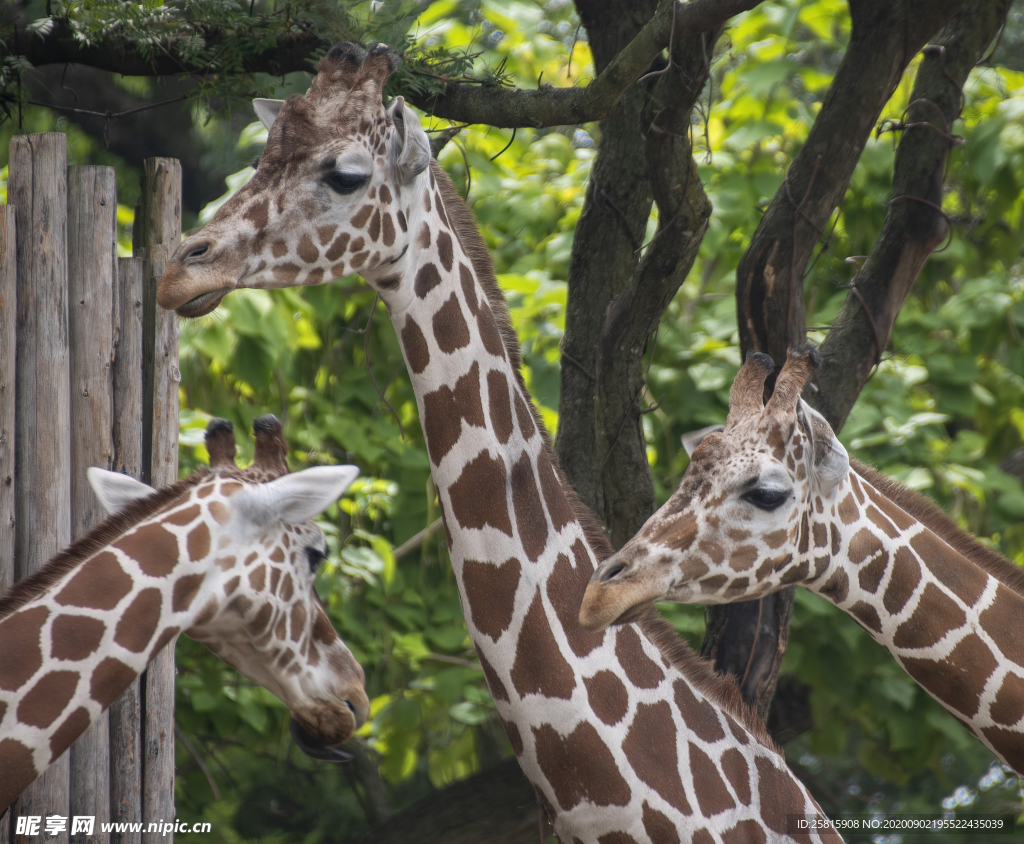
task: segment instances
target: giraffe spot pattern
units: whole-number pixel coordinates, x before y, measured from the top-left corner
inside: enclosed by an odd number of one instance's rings
[[[764,830],[759,822],[752,819],[748,819],[739,822],[734,826],[726,830],[722,834],[723,844],[764,844],[767,840]]]
[[[653,660],[648,657],[644,651],[640,638],[633,626],[622,626],[618,632],[615,647],[616,658],[623,669],[627,677],[634,686],[645,689],[656,688],[664,678],[664,673]]]
[[[809,569],[809,561],[805,560],[797,565],[787,569],[779,581],[783,585],[802,582],[808,579]]]
[[[759,756],[754,759],[758,774],[758,789],[762,820],[770,830],[781,835],[788,835],[786,812],[792,812],[794,807],[805,807],[804,799],[798,788],[792,775],[779,769],[772,760],[764,756]],[[810,841],[807,835],[791,835],[797,840]]]
[[[353,227],[360,229],[366,224],[374,210],[373,206],[366,204],[360,208],[358,212],[351,218],[350,222]]]
[[[860,570],[858,574],[858,581],[862,589],[872,594],[876,592],[883,576],[888,565],[888,552],[884,552],[872,562]]]
[[[369,223],[367,231],[369,239],[373,242],[377,242],[380,236],[381,230],[381,215],[379,209],[375,209]]]
[[[694,831],[691,838],[691,844],[716,844],[715,840],[711,833],[706,828],[702,827]]]
[[[108,707],[124,690],[137,675],[131,667],[113,657],[108,657],[101,661],[94,670],[90,682],[90,696],[104,708]]]
[[[513,426],[511,406],[507,378],[500,370],[490,370],[487,375],[489,414],[493,431],[500,444],[505,444],[509,439],[514,429]]]
[[[814,544],[816,548],[825,547],[828,543],[828,531],[826,526],[820,522],[815,522],[812,529],[813,531]]]
[[[584,678],[584,684],[588,694],[588,700],[592,710],[603,723],[613,725],[621,721],[628,711],[629,695],[623,682],[611,670],[603,669],[590,677]]]
[[[131,590],[133,583],[132,578],[123,570],[114,554],[109,551],[105,551],[98,554],[80,567],[77,572],[54,598],[58,604],[103,610],[113,609]]]
[[[512,619],[515,605],[514,600],[521,574],[521,565],[517,559],[511,557],[499,565],[467,559],[463,564],[462,578],[472,621],[476,628],[496,642],[508,627]]]
[[[852,495],[848,493],[838,505],[838,514],[844,525],[852,525],[859,517],[859,511],[855,501]]]
[[[548,526],[534,474],[532,462],[528,453],[523,452],[512,468],[511,479],[513,505],[520,542],[529,560],[534,563],[540,556],[547,544],[548,534]]]
[[[645,800],[642,806],[642,821],[644,829],[651,841],[660,844],[680,844],[680,839],[674,823],[669,817],[649,805]]]
[[[382,240],[385,246],[390,246],[395,242],[396,236],[396,232],[392,218],[389,213],[384,213],[382,217]]]
[[[758,554],[758,549],[753,545],[740,545],[730,554],[729,565],[734,571],[741,572],[749,570],[757,560]],[[692,542],[692,538],[696,536],[696,520],[690,515],[693,524],[692,531],[692,536],[687,544],[687,549]]]
[[[692,815],[692,810],[680,778],[676,744],[676,730],[669,704],[665,701],[659,701],[653,704],[641,703],[637,706],[632,723],[622,744],[623,752],[637,776],[671,805],[684,815]]]
[[[346,252],[350,239],[350,235],[346,232],[341,232],[325,253],[325,258],[329,261],[333,262]]]
[[[51,757],[50,762],[55,761],[73,742],[79,736],[87,729],[90,723],[89,712],[83,707],[78,707],[70,714],[54,732],[50,740]]]
[[[517,725],[511,721],[507,721],[503,719],[502,721],[512,748],[516,756],[521,756],[524,749],[522,737]]]
[[[292,641],[298,642],[304,633],[307,619],[307,613],[305,607],[301,604],[295,604],[292,608],[290,616],[290,629],[291,633],[290,637]],[[271,604],[268,603],[261,609],[260,614],[266,609],[267,619],[254,625],[261,628],[265,626],[272,611]]]
[[[479,307],[474,277],[471,270],[466,264],[460,263],[459,269],[460,281],[464,297],[471,314],[477,317]]]
[[[499,458],[492,458],[485,449],[464,467],[459,477],[448,490],[453,519],[464,529],[482,528],[489,525],[511,537],[513,534],[506,491],[506,474],[504,462]]]
[[[482,342],[486,351],[497,357],[504,357],[505,353],[503,342],[492,313],[488,305],[481,301],[476,315],[478,330]]]
[[[408,232],[408,225],[406,216],[402,210],[397,210],[396,216],[398,223],[399,227],[403,233]]]
[[[454,391],[445,384],[423,397],[424,411],[423,426],[432,463],[437,467],[461,437],[463,420],[468,425],[483,428],[485,424],[479,385],[479,365],[475,360],[468,372],[456,381]]]
[[[677,679],[673,685],[675,703],[688,729],[705,742],[714,743],[726,737],[725,733],[718,718],[716,708],[707,700],[698,700],[688,683],[681,679]]]
[[[849,581],[845,572],[841,569],[837,569],[820,589],[820,593],[826,598],[834,603],[839,604],[843,603],[847,598],[849,591]]]
[[[262,198],[252,203],[248,206],[243,214],[244,218],[250,221],[257,231],[261,231],[267,226],[269,219],[269,202],[268,198]]]
[[[299,258],[306,263],[313,263],[319,259],[319,250],[308,233],[305,233],[300,239],[297,249],[297,253]]]
[[[866,559],[875,557],[883,551],[882,542],[867,528],[861,528],[852,538],[848,548],[847,555],[852,563],[860,566]]]
[[[963,638],[943,661],[912,658],[901,659],[909,674],[935,697],[968,717],[973,717],[978,711],[981,694],[987,681],[997,666],[997,660],[978,635],[971,633]],[[951,678],[958,678],[959,682],[951,682]]]
[[[538,454],[537,466],[543,498],[554,529],[558,533],[566,526],[574,521],[575,517],[570,504],[561,485],[556,476],[550,456],[545,448]]]
[[[578,553],[576,557],[578,565],[574,568],[568,557],[560,552],[547,582],[547,594],[571,649],[578,657],[584,657],[602,644],[605,636],[604,632],[587,631],[579,626],[578,615],[584,593],[593,570],[588,558],[584,557],[582,566]]]
[[[529,441],[535,433],[536,429],[532,413],[526,401],[521,394],[519,390],[513,390],[516,416],[520,431],[523,439]]]
[[[292,262],[286,262],[273,267],[273,275],[275,280],[285,286],[293,286],[302,267]]]
[[[42,665],[43,657],[40,641],[42,628],[50,613],[46,607],[33,607],[17,612],[0,622],[0,641],[5,645],[0,650],[0,689],[11,691],[19,688],[33,676]]]
[[[441,350],[449,354],[468,345],[470,341],[470,334],[456,294],[452,293],[449,298],[434,315],[432,319],[432,325],[435,338]]]
[[[714,763],[706,753],[691,742],[689,746],[689,760],[694,790],[698,806],[705,817],[712,816],[731,809],[736,805]]]
[[[425,222],[421,224],[419,233],[417,237],[417,245],[422,249],[428,249],[431,243],[432,234],[428,223]]]
[[[930,531],[923,531],[912,538],[910,544],[937,579],[968,605],[972,606],[977,603],[985,589],[988,581],[988,575],[981,567],[967,562],[956,552]]]
[[[613,754],[590,723],[582,722],[567,736],[560,735],[554,727],[548,724],[533,728],[537,761],[553,790],[559,806],[566,812],[586,799],[597,806],[624,806],[629,803],[632,795],[628,784],[617,769]]]
[[[737,797],[743,805],[750,805],[751,801],[750,774],[747,763],[740,751],[735,748],[729,748],[721,755],[720,762],[723,771]]]
[[[362,251],[352,256],[349,262],[353,269],[359,269],[365,262],[369,255],[369,251]]]
[[[152,577],[166,577],[178,563],[179,552],[177,537],[159,524],[148,524],[119,539],[113,547],[120,549],[131,559],[135,560],[144,573]]]
[[[879,509],[872,505],[868,505],[866,512],[868,519],[892,539],[896,539],[900,536],[900,532],[882,513]]]
[[[506,702],[510,700],[508,692],[503,683],[490,663],[486,658],[481,650],[477,648],[477,653],[480,664],[489,688],[494,699]],[[516,753],[521,753],[521,750]]]
[[[79,675],[78,671],[53,671],[46,674],[34,684],[32,688],[21,698],[16,713],[17,720],[24,724],[44,729],[50,726],[64,710],[73,697],[78,685]]]
[[[891,614],[896,614],[904,607],[914,593],[921,579],[921,572],[920,565],[914,553],[904,546],[897,549],[894,555],[892,571],[883,599],[883,607]]]
[[[162,598],[160,590],[148,587],[140,592],[121,616],[115,630],[114,641],[126,649],[136,653],[141,653],[145,651],[155,632],[161,618]]]
[[[427,294],[441,282],[441,278],[436,266],[432,263],[425,263],[417,272],[414,283],[414,289],[418,298],[425,298]]]
[[[184,526],[190,523],[198,517],[201,512],[201,508],[199,504],[193,504],[168,515],[164,518],[162,522],[180,526]]]
[[[1024,678],[1008,672],[1004,679],[994,700],[989,709],[990,716],[996,724],[1015,725],[1024,715]]]
[[[334,234],[337,229],[337,225],[330,224],[317,227],[317,233],[318,241],[320,246],[326,246],[331,240]]]
[[[211,540],[209,528],[206,524],[200,524],[189,533],[187,539],[187,552],[190,560],[196,562],[205,558],[209,553],[211,545]]]
[[[833,523],[830,525],[831,533],[831,552],[833,556],[838,555],[841,549],[841,535],[837,525]]]
[[[0,741],[0,771],[4,771],[4,779],[3,784],[5,791],[0,796],[9,796],[12,800],[35,778],[36,774],[32,751],[25,745],[15,739],[7,738]]]
[[[451,271],[453,266],[453,245],[451,237],[447,232],[443,231],[438,233],[436,240],[438,255],[442,265],[446,271]]]
[[[882,629],[881,621],[875,608],[866,602],[859,601],[850,607],[850,613],[867,629],[875,633],[880,633]]]
[[[638,844],[635,838],[623,831],[613,831],[599,836],[598,840],[598,844]]]
[[[282,239],[276,239],[271,245],[271,252],[274,258],[280,258],[287,254],[289,250],[288,244]]]
[[[172,612],[184,612],[190,607],[204,579],[204,575],[200,574],[184,575],[176,581],[172,593]],[[250,575],[250,583],[252,580],[252,575]],[[263,571],[263,565],[259,569]],[[262,582],[259,588],[263,588]]]
[[[415,374],[421,374],[426,368],[430,360],[429,347],[421,329],[411,316],[407,316],[401,335],[402,342],[408,363]]]
[[[895,647],[913,649],[928,647],[937,643],[949,632],[963,626],[967,620],[964,611],[935,584],[929,582],[925,587],[920,601],[913,614],[896,629],[893,643]]]
[[[543,605],[539,585],[523,620],[516,647],[516,657],[510,674],[513,685],[521,697],[531,694],[539,694],[546,697],[569,699],[576,685],[574,671],[562,655],[550,627]],[[550,656],[540,665],[535,656],[542,653]]]
[[[55,659],[76,661],[84,659],[94,652],[100,645],[106,626],[101,620],[79,615],[59,615],[54,620],[51,627],[51,657]],[[2,636],[2,628],[0,628],[0,636]]]

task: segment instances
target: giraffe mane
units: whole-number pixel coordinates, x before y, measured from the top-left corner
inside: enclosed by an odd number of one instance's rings
[[[764,722],[751,707],[744,702],[735,679],[715,672],[710,663],[696,654],[667,621],[652,606],[635,623],[658,648],[665,659],[689,679],[699,690],[746,727],[760,743],[777,753],[781,752],[769,735]],[[449,176],[434,158],[429,165],[444,202],[444,209],[486,295],[512,368],[520,387],[529,396],[521,371],[521,350],[504,294],[498,283],[492,256],[484,241],[473,213],[456,190]],[[598,519],[579,497],[563,473],[549,434],[532,401],[527,403],[550,458],[558,480],[599,564],[615,552]]]
[[[180,499],[184,494],[210,475],[206,467],[202,467],[189,477],[155,491],[151,496],[133,502],[120,511],[109,516],[101,523],[53,557],[37,571],[14,585],[10,591],[0,597],[0,620],[5,618],[44,592],[77,566],[140,522]]]
[[[918,520],[959,553],[1019,594],[1024,595],[1024,570],[993,550],[983,545],[961,527],[946,513],[924,495],[883,474],[876,469],[852,458],[849,465],[863,478],[896,505]]]

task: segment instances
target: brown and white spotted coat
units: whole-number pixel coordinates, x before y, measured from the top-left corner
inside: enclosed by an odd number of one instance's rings
[[[708,434],[698,445],[677,492],[621,550],[601,566],[588,589],[580,617],[588,628],[599,629],[655,599],[711,604],[754,598],[793,583],[803,584],[848,612],[893,654],[910,675],[1015,770],[1024,773],[1024,571],[972,539],[926,499],[863,464],[852,463],[825,420],[798,398],[816,360],[810,351],[792,352],[767,405],[762,402],[763,384],[772,367],[770,357],[754,354],[743,365],[734,383],[725,431]]]
[[[287,475],[279,422],[266,416],[257,422],[257,462],[251,470],[239,471],[233,462],[234,438],[228,423],[216,419],[207,434],[212,467],[158,491],[122,475],[93,468],[89,477],[101,502],[113,515],[0,600],[0,813],[109,706],[164,645],[183,631],[205,643],[225,661],[278,696],[294,714],[293,731],[302,749],[326,759],[369,715],[363,672],[331,625],[312,588],[316,565],[325,557],[323,533],[310,519],[338,498],[358,473],[354,466],[321,467]]]
[[[234,287],[314,282],[352,268],[322,254],[292,272],[297,248],[282,248],[280,259],[248,256],[266,243],[314,243],[358,243],[359,269],[386,302],[409,366],[469,630],[512,745],[565,844],[788,841],[786,815],[817,812],[813,800],[740,702],[734,686],[717,677],[662,623],[648,619],[604,633],[587,633],[577,623],[578,604],[597,560],[611,551],[593,517],[583,512],[559,473],[519,372],[519,350],[486,248],[471,216],[442,169],[428,159],[426,135],[400,102],[384,111],[380,89],[395,65],[390,52],[339,44],[324,59],[307,96],[288,99],[273,122],[257,176],[222,208],[210,226],[182,245],[160,288],[160,302],[187,315],[204,309]],[[347,194],[331,185],[340,162],[366,162],[365,181]]]

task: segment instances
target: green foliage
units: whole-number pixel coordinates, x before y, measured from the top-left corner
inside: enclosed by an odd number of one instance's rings
[[[366,670],[373,715],[361,734],[396,809],[510,752],[468,639],[442,533],[395,552],[439,518],[417,411],[394,331],[368,286],[353,277],[302,290],[236,292],[211,316],[181,325],[182,471],[206,459],[200,436],[210,414],[235,421],[243,463],[252,458],[247,433],[255,416],[271,411],[284,419],[293,465],[356,462],[364,476],[322,520],[332,553],[316,585],[337,628]],[[839,435],[853,454],[929,495],[981,539],[1024,564],[1024,489],[996,464],[1024,441],[1024,284],[1021,253],[1024,194],[1024,75],[991,67],[971,74],[963,120],[954,128],[967,142],[953,153],[944,206],[956,223],[952,245],[929,260],[895,327],[890,349]],[[645,431],[659,501],[672,492],[687,463],[680,435],[725,418],[729,388],[740,362],[734,298],[735,266],[817,114],[849,34],[849,11],[842,0],[776,0],[735,19],[718,54],[693,132],[700,173],[715,210],[696,265],[662,321],[650,364]],[[784,674],[809,688],[814,729],[787,747],[787,756],[832,812],[883,808],[967,810],[1020,805],[1016,782],[849,617],[804,590],[798,592]],[[184,637],[178,647],[178,751],[178,804],[181,818],[215,821],[213,840],[351,840],[373,812],[365,779],[351,769],[306,760],[288,740],[284,707]],[[254,41],[316,19],[326,40],[374,29],[412,56],[395,85],[430,87],[444,74],[469,75],[487,85],[584,84],[593,74],[586,37],[568,1],[487,0],[474,4],[437,0],[416,19],[397,3],[339,6],[257,1],[251,30],[243,26],[249,3],[146,4],[134,14],[162,19],[138,32],[183,33],[187,19],[224,26],[234,40],[206,94],[269,93],[273,80],[229,76]],[[473,207],[493,254],[524,351],[527,381],[552,432],[558,424],[559,353],[570,251],[600,130],[597,125],[537,131],[465,127],[439,156]],[[812,341],[821,342],[856,269],[843,259],[868,253],[881,228],[891,190],[893,138],[868,142],[831,235],[805,282]],[[196,108],[196,119],[220,162],[249,160],[265,138],[255,123],[237,139],[214,112]],[[72,159],[103,163],[106,153],[45,112],[27,112],[26,131],[66,130]],[[88,1],[54,7],[98,38],[112,7]],[[705,626],[699,608],[665,604],[662,612],[697,647]],[[882,116],[898,117],[910,96],[912,69]],[[136,175],[118,166],[120,197],[130,208]],[[252,174],[244,170],[228,180],[230,194]],[[422,118],[428,131],[446,128],[446,122]],[[302,90],[302,80],[290,79],[285,90]],[[222,795],[217,800],[199,758]]]

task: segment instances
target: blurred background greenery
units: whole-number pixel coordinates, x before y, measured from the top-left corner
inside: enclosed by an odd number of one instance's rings
[[[393,328],[367,285],[353,276],[310,289],[236,292],[211,316],[181,324],[182,474],[206,460],[201,433],[213,414],[235,421],[243,461],[251,457],[250,422],[267,411],[284,419],[293,466],[354,461],[364,475],[323,519],[332,553],[316,584],[340,633],[366,670],[373,717],[360,733],[362,765],[330,766],[305,759],[288,740],[285,707],[184,636],[177,645],[178,809],[181,819],[213,821],[214,835],[180,835],[185,841],[343,841],[356,839],[370,824],[511,754],[468,638],[443,536],[434,527],[438,516],[416,407]],[[1021,262],[1024,197],[1024,73],[1003,66],[976,68],[965,87],[966,107],[955,129],[966,141],[952,153],[944,207],[956,225],[950,246],[929,260],[896,324],[890,348],[840,434],[850,453],[930,496],[982,541],[1024,564],[1024,489],[998,464],[1024,442],[1024,268]],[[649,392],[658,407],[642,419],[660,504],[673,490],[687,463],[681,434],[725,418],[729,386],[740,362],[734,297],[735,267],[821,105],[849,34],[849,8],[839,0],[772,0],[734,19],[712,61],[713,76],[693,125],[695,154],[714,212],[696,264],[662,321],[650,360]],[[808,688],[813,728],[785,745],[787,757],[828,811],[1021,811],[1023,792],[1016,778],[910,679],[850,617],[805,590],[799,590],[781,682]],[[558,426],[559,353],[570,249],[600,131],[596,124],[535,131],[463,127],[438,156],[473,209],[493,254],[523,348],[527,382],[552,433]],[[502,78],[530,88],[542,77],[557,86],[584,84],[594,75],[587,40],[570,0],[440,0],[418,6],[419,15],[384,17],[388,4],[356,4],[344,11],[360,26],[400,27],[412,44],[459,55],[480,74],[500,66]],[[829,241],[806,280],[807,320],[814,343],[822,341],[857,268],[844,259],[868,253],[881,227],[892,186],[894,136],[883,135],[867,144]],[[191,105],[191,138],[209,179],[225,181],[224,197],[186,212],[185,229],[200,223],[249,177],[266,134],[235,102],[215,90]],[[126,255],[139,173],[98,139],[49,109],[29,106],[0,126],[3,157],[12,132],[65,131],[71,163],[104,163],[116,167]],[[705,624],[700,608],[665,604],[661,610],[697,648]],[[302,91],[309,77],[259,78],[260,94]],[[913,82],[913,66],[882,116],[899,118]],[[1016,45],[1024,26],[1015,4],[1004,38]],[[428,130],[448,129],[449,122],[422,117]],[[398,418],[379,400],[375,378]]]

